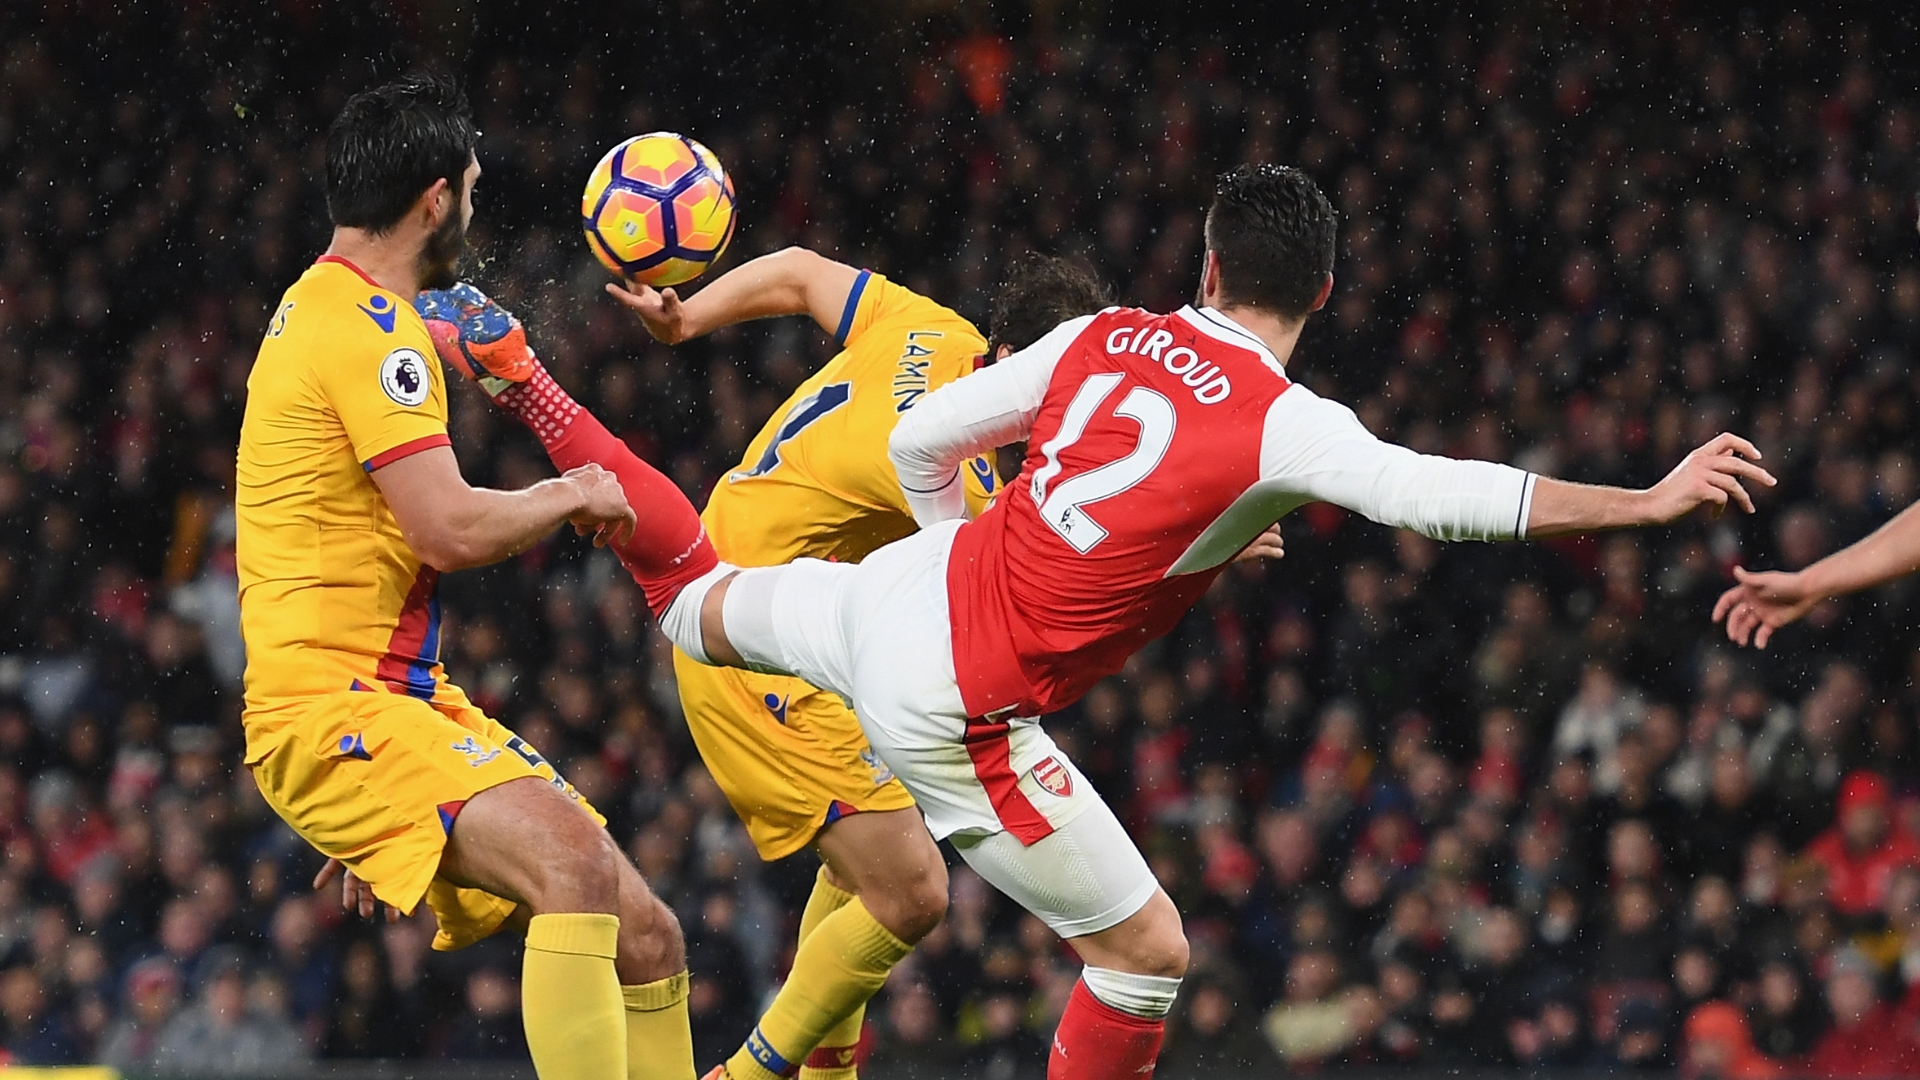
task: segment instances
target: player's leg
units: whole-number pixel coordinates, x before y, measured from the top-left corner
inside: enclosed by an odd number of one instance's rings
[[[854,814],[840,819],[823,829],[815,842],[829,883],[858,897],[873,919],[902,940],[915,943],[936,928],[944,917],[948,899],[948,878],[944,861],[917,809]]]
[[[619,902],[620,927],[614,966],[620,981],[626,1021],[627,1073],[629,1080],[690,1077],[694,1072],[690,1029],[687,1016],[688,977],[683,936],[671,910],[647,887],[635,868],[623,858],[620,865]],[[432,902],[436,892],[447,892],[434,905],[444,936],[451,924],[457,933],[445,947],[436,939],[435,948],[454,947],[486,934],[459,933],[465,923],[484,920],[497,903],[512,909],[505,918],[481,923],[485,930],[506,929],[525,937],[529,929],[529,911],[477,889],[459,888],[441,879],[428,894]]]
[[[496,393],[494,401],[518,418],[536,435],[556,467],[563,471],[594,463],[616,474],[640,521],[630,538],[612,548],[645,592],[650,609],[659,615],[684,585],[713,568],[717,561],[696,510],[675,483],[642,460],[560,387],[536,360],[529,380]]]
[[[531,748],[472,709],[438,707],[405,695],[358,691],[328,695],[303,712],[265,752],[248,760],[264,797],[297,832],[325,854],[340,859],[383,903],[408,912],[425,899],[443,925],[438,947],[456,947],[494,932],[517,905],[528,913],[529,944],[524,983],[529,1044],[542,1077],[614,1079],[625,1075],[625,1033],[614,966],[618,923],[617,852],[593,813]]]
[[[686,1001],[688,984],[683,936],[671,910],[652,893],[631,863],[616,851],[618,933],[614,963],[624,1010],[626,1076],[631,1080],[684,1080],[692,1075],[693,1065]],[[570,802],[589,811],[589,817],[605,839],[604,821],[536,750],[505,727],[474,710],[464,716],[488,743],[504,746]],[[470,910],[489,911],[487,892],[467,887],[448,905],[434,905],[443,933],[454,929],[456,937],[481,936],[492,927],[484,925],[462,931]],[[524,906],[515,909],[511,924],[524,937],[531,931],[530,907]],[[451,887],[444,875],[435,888]]]
[[[470,284],[462,283],[451,289],[423,291],[414,302],[444,363],[478,383],[495,402],[531,429],[556,466],[563,472],[592,462],[615,473],[639,519],[633,535],[614,549],[646,592],[649,608],[658,616],[686,583],[708,571],[717,561],[694,507],[673,482],[640,459],[560,387],[532,353],[518,320]]]
[[[546,780],[526,776],[477,793],[460,809],[440,864],[440,877],[462,887],[482,890],[514,901],[528,912],[522,977],[522,1013],[530,1054],[541,1077],[619,1080],[628,1076],[627,1024],[615,959],[619,952],[622,856],[608,834],[563,792]]]
[[[926,531],[875,552],[854,569],[793,563],[780,574],[748,569],[731,578],[720,611],[725,636],[750,662],[797,664],[805,678],[847,693],[872,747],[913,794],[935,835],[947,835],[981,875],[1066,938],[1084,940],[1091,952],[1081,986],[1062,1020],[1050,1069],[1054,1080],[1127,1080],[1153,1067],[1168,1011],[1187,965],[1186,943],[1175,911],[1117,818],[1037,723],[970,721],[960,697],[952,666],[945,569],[952,528]]]
[[[842,818],[823,830],[815,845],[824,862],[814,895],[831,904],[836,897],[845,897],[908,947],[916,945],[944,919],[948,901],[948,878],[945,863],[917,809],[858,814]],[[802,1080],[851,1080],[855,1071],[851,1063],[860,1037],[866,1012],[864,1002],[828,1031],[801,1069]],[[802,949],[810,954],[828,940],[844,951],[846,937],[858,938],[864,931],[864,920],[856,920],[859,929],[848,935],[839,922],[851,918],[829,908],[821,917],[828,933],[810,947],[803,938]],[[874,988],[885,981],[882,973]]]
[[[629,1080],[685,1080],[696,1075],[688,1010],[689,975],[682,932],[672,912],[647,886],[635,867],[622,857],[618,890],[621,925],[615,966],[623,1002],[626,1033],[626,1075]]]
[[[800,943],[788,978],[745,1045],[725,1065],[732,1080],[760,1080],[798,1073],[809,1080],[847,1080],[855,1074],[853,1054],[859,1038],[867,1000],[882,986],[892,968],[945,916],[948,878],[939,852],[916,809],[850,814],[824,827],[815,843],[824,863],[802,918]]]
[[[953,836],[956,849],[982,877],[1048,924],[1077,950],[1085,965],[1052,1040],[1048,1080],[1125,1080],[1153,1069],[1164,1034],[1164,1024],[1186,969],[1188,950],[1177,911],[1110,808],[1094,797],[1095,805],[1029,846],[1009,832]]]
[[[866,1002],[899,957],[943,916],[946,892],[944,865],[906,790],[873,753],[844,699],[795,677],[707,666],[675,650],[674,667],[680,703],[700,758],[742,821],[762,860],[774,861],[813,846],[826,862],[801,917],[799,945],[788,977],[727,1069],[736,1079],[761,1080],[797,1065],[803,1080],[849,1080]]]

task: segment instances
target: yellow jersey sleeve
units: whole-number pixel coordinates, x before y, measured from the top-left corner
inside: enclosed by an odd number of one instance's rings
[[[447,407],[444,382],[427,333],[410,306],[398,313],[401,324],[391,338],[358,337],[330,362],[316,366],[322,389],[339,419],[357,459],[369,473],[419,451],[450,444],[447,428]]]
[[[938,303],[888,279],[882,275],[863,269],[858,274],[847,298],[836,336],[843,349],[852,347],[873,328],[904,318],[926,323],[931,315],[934,323],[961,319],[958,315]]]

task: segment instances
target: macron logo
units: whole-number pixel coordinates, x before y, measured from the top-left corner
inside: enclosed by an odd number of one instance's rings
[[[363,305],[355,305],[365,314],[385,333],[393,333],[397,314],[397,308],[385,295],[375,294]]]

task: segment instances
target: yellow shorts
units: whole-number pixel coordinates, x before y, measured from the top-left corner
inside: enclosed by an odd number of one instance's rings
[[[439,921],[434,948],[454,950],[493,934],[514,911],[516,903],[480,890],[460,887],[436,877],[445,842],[464,803],[479,792],[511,780],[534,776],[560,787],[604,827],[605,820],[526,742],[473,706],[445,706],[378,690],[344,691],[316,699],[292,715],[277,713],[273,735],[250,747],[247,762],[266,801],[306,842],[350,868],[382,902],[409,914],[423,899]]]
[[[747,829],[761,857],[771,862],[807,846],[822,827],[850,813],[898,810],[914,806],[913,798],[872,751],[855,716],[840,696],[797,678],[702,665],[676,649],[674,655],[680,701],[699,754]]]

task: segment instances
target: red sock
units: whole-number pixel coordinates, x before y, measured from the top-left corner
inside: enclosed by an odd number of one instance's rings
[[[1121,1012],[1096,999],[1083,980],[1076,983],[1053,1038],[1047,1072],[1048,1080],[1133,1080],[1151,1077],[1164,1036],[1164,1020],[1144,1018]]]
[[[717,565],[717,557],[692,504],[671,480],[642,460],[563,390],[536,359],[532,378],[499,394],[494,400],[524,423],[537,436],[556,467],[563,472],[592,462],[616,474],[639,520],[631,539],[613,549],[645,594],[648,605],[657,618],[685,586]]]

